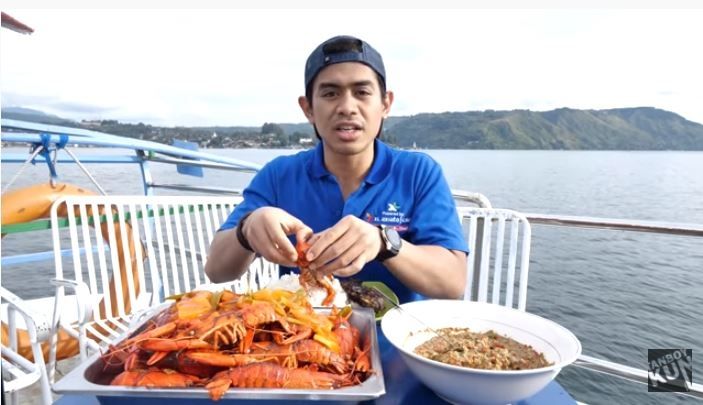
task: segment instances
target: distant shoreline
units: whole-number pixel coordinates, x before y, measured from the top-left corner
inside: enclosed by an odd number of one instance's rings
[[[541,112],[526,110],[482,111],[427,113],[401,117],[390,117],[384,121],[382,139],[390,145],[405,149],[436,150],[446,149],[469,150],[608,150],[634,151],[639,150],[659,151],[674,150],[703,151],[703,125],[688,120],[675,113],[651,107],[636,107],[601,110],[586,110],[563,108]],[[309,123],[266,123],[260,127],[230,126],[188,127],[160,127],[142,123],[134,124],[121,123],[115,120],[86,120],[79,123],[33,110],[18,108],[7,108],[2,111],[4,118],[67,126],[133,138],[169,144],[175,139],[185,140],[196,143],[202,148],[222,148],[303,149],[318,142]]]

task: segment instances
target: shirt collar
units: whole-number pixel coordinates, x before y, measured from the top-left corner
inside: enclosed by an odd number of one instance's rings
[[[374,160],[371,168],[364,182],[371,184],[377,184],[386,178],[390,171],[392,163],[392,154],[391,149],[386,144],[376,138],[374,141]],[[308,162],[308,171],[311,176],[317,179],[327,176],[331,176],[331,174],[326,168],[324,164],[324,152],[322,142],[318,142],[314,150],[312,157]]]
[[[375,138],[374,145],[374,161],[365,181],[370,184],[377,184],[386,178],[390,171],[392,162],[392,156],[391,149],[386,144]]]
[[[325,176],[331,175],[327,170],[324,165],[324,158],[323,145],[321,140],[317,144],[312,155],[312,157],[308,162],[308,171],[310,175],[314,178],[319,179]]]

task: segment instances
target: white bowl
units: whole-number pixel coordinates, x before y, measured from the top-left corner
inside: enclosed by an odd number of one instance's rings
[[[386,313],[381,322],[382,332],[397,349],[413,374],[439,396],[450,402],[461,404],[490,405],[501,405],[526,399],[540,391],[560,372],[561,368],[574,362],[581,353],[581,344],[574,334],[556,323],[536,315],[498,305],[458,300],[427,300],[408,303],[401,305],[404,311],[393,309]],[[537,351],[544,354],[547,361],[554,365],[537,369],[510,371],[484,370],[450,365],[425,358],[412,352],[417,346],[436,335],[425,331],[427,326],[436,329],[447,327],[468,327],[474,332],[484,332],[491,329],[521,343],[530,345]]]

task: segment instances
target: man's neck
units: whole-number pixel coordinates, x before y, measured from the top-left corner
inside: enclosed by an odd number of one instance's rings
[[[374,151],[372,147],[368,152],[354,155],[339,155],[325,152],[325,165],[328,171],[334,175],[340,185],[344,200],[346,200],[350,194],[357,190],[367,175],[373,165],[374,155]]]

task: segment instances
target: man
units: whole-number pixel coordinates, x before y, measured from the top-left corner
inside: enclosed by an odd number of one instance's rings
[[[438,298],[459,298],[463,293],[466,282],[466,243],[448,185],[438,164],[425,154],[392,149],[378,139],[393,102],[393,93],[386,90],[385,68],[380,54],[364,41],[353,37],[341,36],[329,39],[316,48],[308,58],[305,70],[306,95],[299,98],[299,105],[321,140],[315,149],[274,159],[258,173],[244,192],[244,201],[233,211],[212,242],[205,271],[213,282],[223,282],[240,277],[257,254],[282,266],[282,273],[294,267],[297,257],[293,238],[311,243],[306,255],[312,271],[343,277],[354,276],[361,279],[382,281],[394,291],[402,302],[417,299],[415,293]]]

